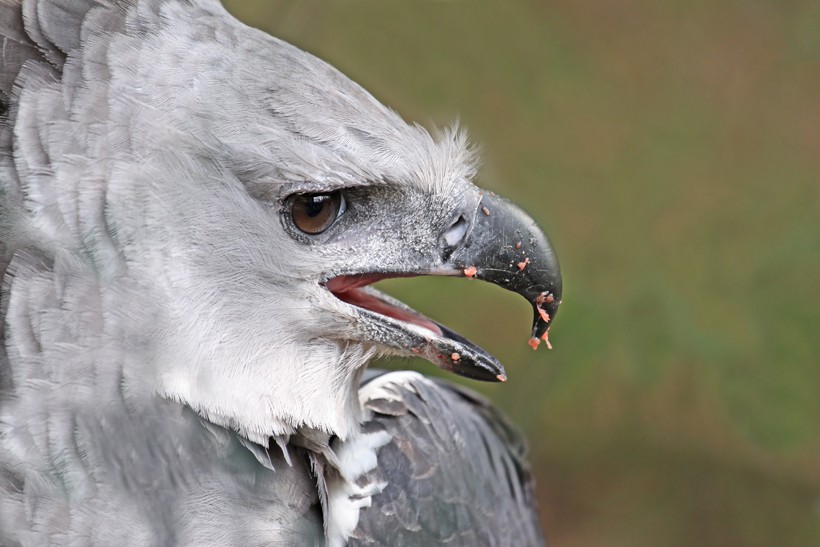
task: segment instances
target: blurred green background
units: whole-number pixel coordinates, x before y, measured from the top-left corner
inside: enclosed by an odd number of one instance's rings
[[[553,546],[619,545],[820,545],[820,70],[820,3],[815,1],[485,0],[348,0],[264,1],[230,0],[226,6],[241,19],[328,60],[410,120],[441,127],[458,116],[485,151],[480,183],[523,205],[549,233],[561,259],[565,282],[564,304],[550,335],[556,349],[534,353],[526,343],[532,314],[525,300],[483,283],[441,279],[404,280],[383,284],[391,293],[480,343],[506,364],[510,379],[505,385],[468,384],[489,396],[528,434],[544,525]],[[427,362],[397,363],[436,374]]]

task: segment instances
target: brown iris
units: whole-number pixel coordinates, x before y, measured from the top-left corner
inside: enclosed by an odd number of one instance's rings
[[[341,192],[336,191],[328,193],[306,194],[297,195],[292,202],[291,216],[294,224],[300,230],[308,234],[315,235],[327,230],[344,210],[345,204]]]

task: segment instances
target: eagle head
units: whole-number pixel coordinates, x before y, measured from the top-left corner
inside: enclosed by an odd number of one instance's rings
[[[544,336],[561,300],[561,278],[553,246],[532,219],[514,205],[473,185],[478,161],[463,132],[455,128],[433,133],[405,121],[331,66],[294,47],[235,21],[214,2],[189,3],[165,2],[158,13],[106,10],[90,13],[83,22],[82,47],[68,51],[61,81],[35,86],[20,97],[18,118],[40,93],[57,93],[63,106],[47,114],[72,140],[62,142],[61,173],[59,204],[39,210],[40,239],[77,252],[65,267],[93,270],[102,290],[103,315],[119,327],[104,334],[132,357],[128,375],[137,376],[155,393],[190,406],[210,421],[235,429],[251,440],[267,445],[266,439],[312,428],[344,439],[355,432],[361,419],[357,390],[363,370],[372,358],[385,354],[424,357],[440,367],[471,378],[493,381],[505,379],[503,367],[493,356],[456,333],[369,286],[381,279],[427,275],[475,277],[520,293],[534,305],[533,339]],[[39,136],[19,133],[20,147]]]

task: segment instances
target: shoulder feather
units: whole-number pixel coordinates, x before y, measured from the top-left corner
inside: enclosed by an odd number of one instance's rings
[[[365,426],[366,430],[385,430],[392,439],[378,451],[379,465],[373,472],[373,478],[386,484],[382,493],[374,496],[372,506],[361,511],[358,527],[351,538],[350,544],[424,545],[446,543],[457,545],[544,545],[535,506],[533,478],[525,461],[525,445],[522,438],[502,415],[480,396],[466,390],[432,380],[413,372],[386,373],[365,384],[360,393],[363,404],[373,415]]]

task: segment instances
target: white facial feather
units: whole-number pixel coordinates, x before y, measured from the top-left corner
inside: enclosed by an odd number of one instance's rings
[[[286,191],[386,184],[436,195],[454,195],[475,175],[476,159],[463,132],[452,128],[434,138],[420,126],[410,125],[332,67],[302,51],[234,21],[216,2],[202,1],[198,8],[179,2],[163,2],[158,14],[139,2],[123,11],[99,9],[85,19],[83,49],[68,56],[60,81],[32,64],[19,76],[15,132],[18,153],[13,166],[2,163],[4,191],[25,212],[12,229],[12,238],[33,240],[46,256],[72,255],[61,275],[96,280],[102,294],[100,315],[120,328],[101,333],[104,347],[139,351],[144,359],[129,359],[130,373],[161,395],[187,404],[215,423],[227,426],[266,446],[268,436],[293,433],[300,426],[318,429],[346,438],[356,430],[360,417],[357,389],[362,368],[378,351],[360,340],[355,315],[318,284],[330,258],[295,240],[285,230],[274,202]],[[61,321],[76,321],[76,312],[66,309]]]

